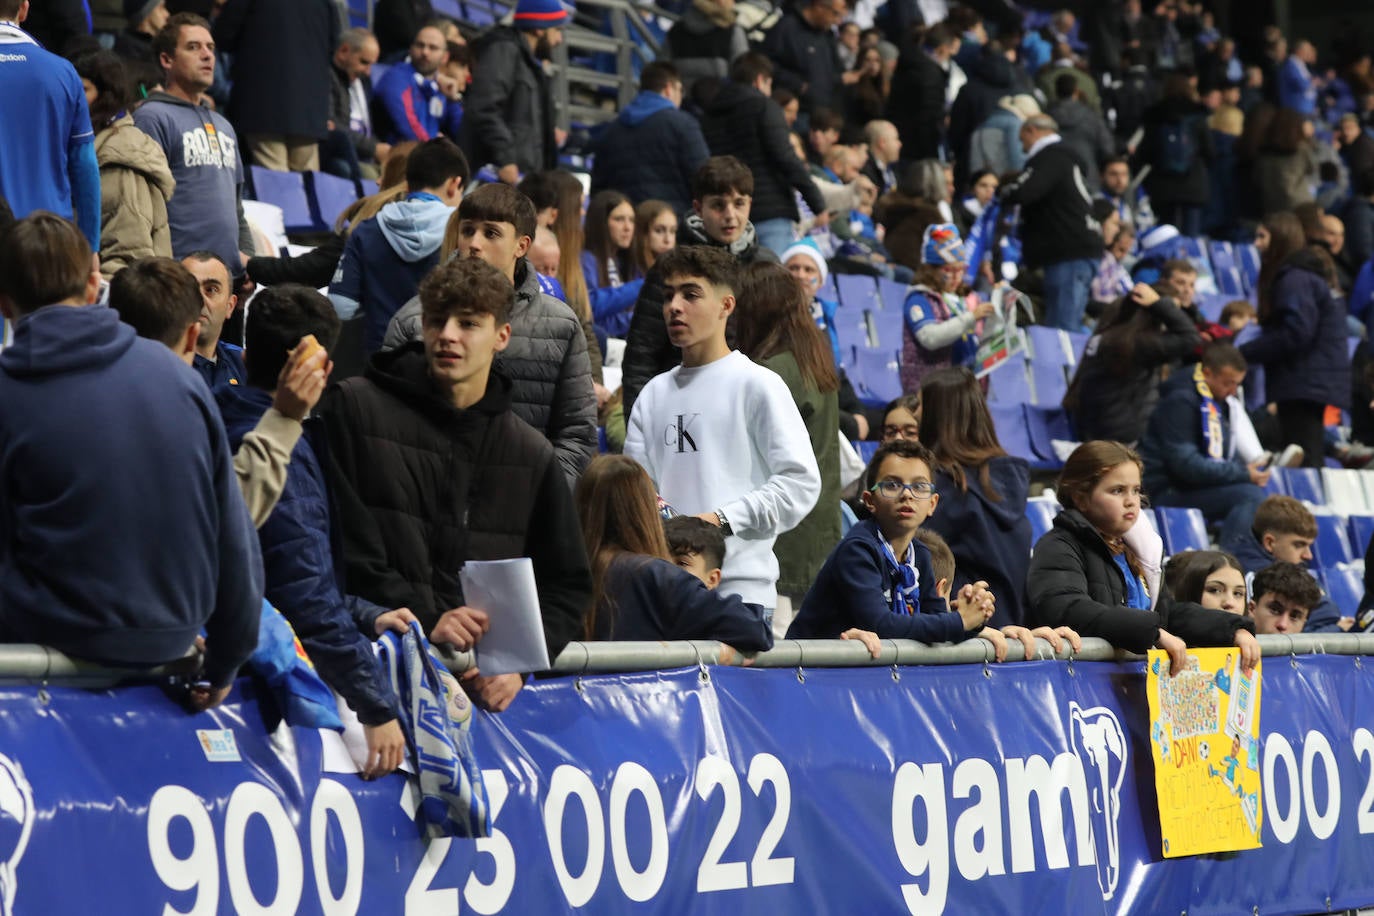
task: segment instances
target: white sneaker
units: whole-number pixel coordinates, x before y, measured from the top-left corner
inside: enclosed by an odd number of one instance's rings
[[[1274,461],[1274,465],[1283,468],[1295,468],[1301,466],[1305,456],[1305,450],[1299,445],[1290,443],[1282,450]]]

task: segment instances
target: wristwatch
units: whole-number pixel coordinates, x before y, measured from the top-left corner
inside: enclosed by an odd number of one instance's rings
[[[724,534],[728,537],[734,533],[728,520],[722,511],[718,509],[714,512],[718,524]]]

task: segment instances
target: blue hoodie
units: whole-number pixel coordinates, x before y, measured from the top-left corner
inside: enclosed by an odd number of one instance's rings
[[[990,484],[1000,499],[994,500],[982,487],[979,472],[965,468],[966,491],[962,491],[949,474],[937,470],[935,477],[936,492],[940,500],[938,509],[923,525],[946,540],[956,560],[956,572],[950,593],[955,595],[964,584],[981,580],[987,582],[996,600],[996,611],[988,626],[998,627],[1023,623],[1027,606],[1025,590],[1032,546],[1032,528],[1025,511],[1030,481],[1029,466],[1023,458],[1004,456],[989,459],[988,466]]]
[[[1241,538],[1227,540],[1221,544],[1223,549],[1233,554],[1245,569],[1247,592],[1251,592],[1251,587],[1254,575],[1277,561],[1263,546],[1252,530]],[[1302,632],[1307,633],[1337,633],[1342,632],[1337,624],[1342,614],[1323,589],[1321,600],[1316,607],[1309,609],[1309,615]],[[1349,616],[1355,616],[1356,608],[1349,610]],[[1250,593],[1250,599],[1261,597]]]
[[[375,218],[361,222],[350,236],[329,289],[329,296],[341,318],[348,321],[361,310],[365,316],[364,333],[366,353],[380,350],[390,318],[417,292],[420,281],[436,265],[445,230],[454,209],[432,194],[420,192],[385,205]]]
[[[208,634],[204,677],[215,686],[226,686],[255,648],[263,588],[257,541],[239,489],[223,424],[205,384],[163,344],[141,339],[108,308],[60,306],[41,308],[16,323],[14,341],[0,353],[0,458],[6,489],[0,557],[0,641],[42,643],[72,655],[107,664],[149,666],[181,658],[204,626]]]
[[[592,145],[594,156],[591,178],[591,192],[615,188],[637,204],[648,199],[664,200],[681,216],[690,211],[692,203],[691,178],[710,155],[700,123],[690,115],[677,109],[670,100],[658,93],[641,92],[622,111],[616,120],[607,125]]]

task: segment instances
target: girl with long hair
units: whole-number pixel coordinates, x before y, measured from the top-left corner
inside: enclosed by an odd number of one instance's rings
[[[780,566],[778,586],[779,598],[787,597],[796,608],[841,535],[839,464],[839,437],[838,377],[826,337],[811,317],[810,296],[800,282],[784,267],[775,263],[756,262],[743,271],[738,297],[736,334],[738,349],[749,358],[777,373],[786,383],[803,418],[821,476],[821,493],[814,508],[794,529],[778,537],[774,550]],[[787,611],[780,606],[774,615],[780,630],[785,630]]]
[[[592,196],[584,223],[585,243],[581,258],[581,266],[586,280],[593,319],[598,329],[610,337],[624,337],[628,330],[634,307],[643,281],[634,262],[631,248],[635,234],[635,210],[628,197],[615,190],[603,190]]]
[[[1081,444],[1066,461],[1058,482],[1058,497],[1064,508],[1055,519],[1052,529],[1036,543],[1027,578],[1028,616],[1031,624],[1068,625],[1084,636],[1101,637],[1117,647],[1141,654],[1154,646],[1169,653],[1171,676],[1183,670],[1188,646],[1235,646],[1240,650],[1243,669],[1251,671],[1261,655],[1250,619],[1172,598],[1165,586],[1153,600],[1153,611],[1141,561],[1126,538],[1143,511],[1140,457],[1130,448],[1117,442],[1094,441]]]
[[[676,246],[677,242],[678,219],[671,206],[664,201],[651,199],[643,201],[635,210],[635,226],[633,248],[633,259],[636,270],[640,276],[645,276],[658,258]]]
[[[557,193],[557,216],[552,227],[560,246],[559,268],[556,276],[567,296],[567,302],[580,319],[589,322],[592,318],[588,299],[587,285],[581,265],[581,255],[584,249],[583,214],[584,189],[579,179],[568,171],[556,170],[549,173]]]
[[[626,456],[598,455],[579,477],[574,498],[593,575],[592,603],[583,622],[586,639],[650,640],[717,639],[747,653],[772,648],[773,636],[761,608],[711,590],[697,577],[673,563],[663,530],[657,495],[645,470]]]
[[[1159,395],[1162,368],[1187,358],[1203,341],[1192,319],[1170,298],[1161,296],[1156,289],[1142,282],[1107,307],[1093,337],[1089,339],[1063,404],[1074,422],[1080,441],[1104,439],[1133,443],[1140,441]]]
[[[1169,592],[1176,600],[1196,602],[1203,607],[1240,615],[1245,614],[1248,598],[1245,571],[1236,557],[1224,551],[1196,550],[1175,555],[1167,564],[1164,575]]]
[[[1263,222],[1269,239],[1260,264],[1258,321],[1261,335],[1240,346],[1244,358],[1265,368],[1265,401],[1275,404],[1282,439],[1304,449],[1303,466],[1319,468],[1324,465],[1325,443],[1324,417],[1326,405],[1350,407],[1351,377],[1344,302],[1332,294],[1334,275],[1329,252],[1319,246],[1307,245],[1299,219],[1288,212],[1269,215]]]
[[[1031,526],[1025,512],[1031,474],[1026,460],[1008,455],[999,441],[981,389],[971,370],[959,366],[936,370],[925,377],[920,392],[919,440],[933,453],[935,492],[940,496],[940,511],[927,520],[926,527],[944,537],[956,559],[955,592],[967,582],[986,581],[998,600],[991,627],[1023,623],[1025,603],[1025,583],[1032,538]]]

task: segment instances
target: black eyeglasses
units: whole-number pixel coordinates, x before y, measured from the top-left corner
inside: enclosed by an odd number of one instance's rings
[[[925,500],[930,498],[934,492],[935,488],[933,483],[926,481],[922,481],[910,484],[892,480],[884,480],[870,487],[869,491],[877,494],[887,499],[896,499],[909,490],[916,500]]]

